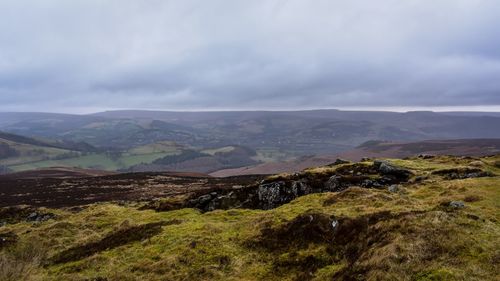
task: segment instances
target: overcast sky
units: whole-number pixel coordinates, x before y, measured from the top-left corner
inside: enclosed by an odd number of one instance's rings
[[[500,2],[496,0],[278,0],[202,0],[198,1],[184,0],[59,0],[0,0],[0,111],[31,111],[86,112],[119,108],[185,110],[339,108],[433,108],[447,106],[500,107]]]

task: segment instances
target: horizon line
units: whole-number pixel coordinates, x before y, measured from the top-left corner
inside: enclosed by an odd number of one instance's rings
[[[91,115],[106,112],[129,111],[169,112],[189,113],[204,112],[283,112],[320,111],[335,110],[339,111],[378,112],[408,113],[411,112],[434,112],[438,113],[455,112],[500,113],[500,105],[483,105],[481,106],[388,106],[362,107],[340,107],[322,108],[318,107],[296,108],[262,108],[256,109],[234,108],[230,109],[226,108],[202,109],[171,109],[149,108],[100,108],[92,107],[78,108],[68,111],[41,111],[19,110],[0,110],[0,113],[36,113],[82,115]]]

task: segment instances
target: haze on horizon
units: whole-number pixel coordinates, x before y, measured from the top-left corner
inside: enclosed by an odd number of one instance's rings
[[[0,111],[42,111],[83,113],[126,108],[158,110],[301,109],[324,108],[410,110],[457,110],[500,111],[500,4],[493,0],[398,1],[394,0],[368,1],[317,0],[235,1],[86,0],[65,1],[53,0],[30,2],[15,0],[0,0]]]

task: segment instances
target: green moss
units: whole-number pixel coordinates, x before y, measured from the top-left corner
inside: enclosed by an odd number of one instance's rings
[[[30,275],[33,280],[81,280],[101,277],[110,280],[333,280],[351,275],[370,280],[492,280],[500,273],[496,264],[500,242],[500,176],[457,180],[445,180],[432,174],[425,182],[402,184],[402,193],[391,193],[386,190],[368,189],[353,187],[341,192],[312,194],[298,198],[275,209],[265,211],[244,209],[220,210],[205,213],[189,208],[163,212],[138,209],[139,204],[119,205],[107,203],[91,205],[76,213],[60,210],[45,210],[57,214],[57,219],[36,224],[25,222],[0,227],[0,233],[11,232],[19,236],[19,242],[12,249],[0,251],[0,262],[5,257],[31,267]],[[291,239],[300,232],[279,232],[283,237],[279,247],[262,248],[256,244],[256,237],[262,237],[265,229],[282,229],[298,217],[313,213],[350,222],[356,227],[347,239],[328,242],[316,241],[300,245],[301,237]],[[179,224],[164,224],[158,233],[94,252],[77,260],[45,265],[37,263],[38,255],[21,259],[9,253],[21,252],[23,246],[35,241],[46,257],[52,257],[68,249],[100,241],[121,230],[156,222],[166,222],[176,220]],[[390,160],[394,163],[414,170],[417,175],[456,165],[462,165],[465,160],[445,158],[426,160]],[[442,209],[440,204],[452,200],[465,201],[466,207],[462,209]],[[485,158],[486,169],[494,159]],[[386,215],[381,219],[372,219],[381,213]],[[477,200],[464,200],[470,196],[477,196]],[[339,241],[349,241],[341,245]]]

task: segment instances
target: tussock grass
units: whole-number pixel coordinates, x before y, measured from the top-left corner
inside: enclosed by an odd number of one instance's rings
[[[500,178],[496,176],[464,179],[446,179],[439,173],[432,171],[468,167],[469,162],[478,160],[444,157],[428,159],[388,160],[395,164],[410,169],[418,176],[427,175],[426,180],[401,184],[399,193],[391,193],[384,189],[366,189],[354,186],[337,193],[319,193],[300,197],[289,203],[268,211],[238,209],[220,210],[204,213],[194,209],[183,209],[161,212],[137,209],[137,205],[94,204],[77,213],[52,209],[58,219],[37,224],[21,222],[1,227],[0,232],[14,232],[20,240],[0,253],[0,280],[85,280],[103,278],[110,280],[409,280],[496,280],[500,273]],[[62,260],[58,264],[48,263],[49,259],[71,249],[82,249],[105,241],[107,246],[74,259]],[[142,230],[134,227],[175,220],[182,223],[161,226],[152,236],[141,237]],[[494,173],[499,172],[494,164],[498,157],[481,158],[483,165],[473,167]],[[110,236],[137,231],[124,235],[140,239],[117,239],[121,242],[111,246]],[[461,209],[445,208],[443,204],[451,201],[464,201],[466,207]],[[338,221],[338,228],[334,231],[330,223]],[[292,175],[279,175],[286,179]],[[34,247],[23,251],[23,247]]]

